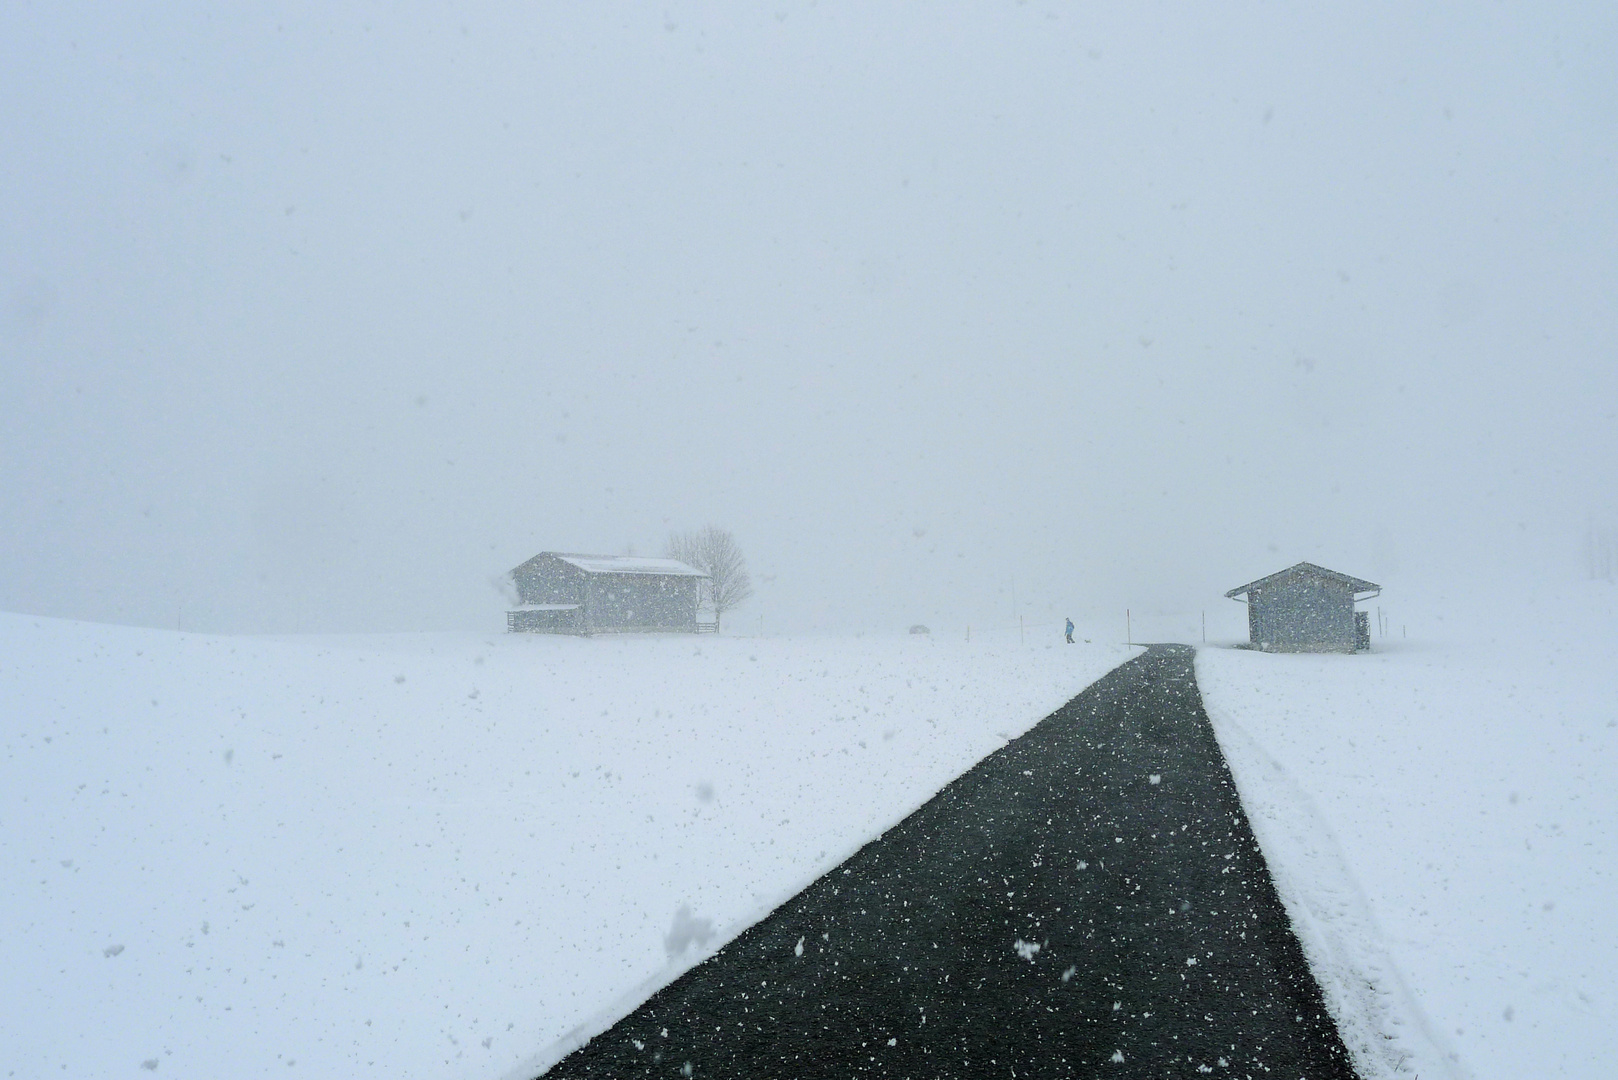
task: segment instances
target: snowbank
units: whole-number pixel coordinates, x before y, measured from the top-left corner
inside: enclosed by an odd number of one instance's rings
[[[1218,648],[1199,650],[1198,674],[1206,705],[1286,904],[1358,1063],[1367,1077],[1608,1077],[1618,1056],[1618,935],[1612,915],[1618,872],[1618,596],[1608,583],[1494,603],[1492,610],[1471,612],[1437,596],[1422,602],[1428,625],[1422,638],[1378,639],[1369,655],[1352,656],[1269,655]]]
[[[91,1077],[156,1074],[220,1077],[525,1077],[684,970],[1130,655],[1122,646],[972,644],[915,636],[783,640],[672,636],[601,639],[457,635],[285,639],[221,638],[0,615],[0,866],[0,1039],[9,1075]]]

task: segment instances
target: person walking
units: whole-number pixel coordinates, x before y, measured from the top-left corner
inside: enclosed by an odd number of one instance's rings
[[[1069,617],[1066,621],[1065,631],[1066,641],[1068,644],[1074,643],[1073,633],[1075,628],[1074,624]]]

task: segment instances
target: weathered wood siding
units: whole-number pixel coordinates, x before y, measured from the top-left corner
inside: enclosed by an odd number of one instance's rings
[[[582,611],[579,607],[560,610],[534,609],[521,609],[508,612],[508,632],[523,632],[579,634],[584,632]]]
[[[587,574],[577,567],[548,555],[541,555],[527,561],[511,572],[522,604],[582,604]]]
[[[1250,634],[1252,643],[1267,651],[1293,652],[1310,651],[1357,651],[1358,639],[1352,587],[1341,583],[1302,574],[1254,589],[1248,595]]]
[[[671,577],[640,574],[593,574],[588,576],[584,609],[590,632],[649,630],[696,631],[699,578]]]
[[[520,612],[508,617],[508,629],[586,634],[640,631],[698,631],[697,616],[701,578],[641,573],[589,573],[562,559],[543,553],[511,571],[522,604],[579,604],[579,610],[570,613]]]

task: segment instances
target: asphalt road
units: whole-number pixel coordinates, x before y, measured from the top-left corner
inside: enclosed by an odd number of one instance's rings
[[[1350,1078],[1355,1075],[1272,885],[1196,689],[1190,647],[1153,646],[971,770],[906,819],[550,1070],[548,1077],[798,1077],[1191,1077]]]

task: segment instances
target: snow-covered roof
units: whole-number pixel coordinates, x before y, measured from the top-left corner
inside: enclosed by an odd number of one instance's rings
[[[579,609],[581,605],[574,603],[564,603],[560,604],[521,604],[510,610],[519,611],[566,611]]]
[[[632,556],[600,556],[557,553],[555,557],[588,573],[599,574],[609,573],[691,577],[707,577],[701,571],[675,559],[647,558]]]
[[[1306,561],[1229,591],[1225,594],[1229,599],[1296,576],[1310,576],[1350,586],[1354,593],[1380,591],[1380,585],[1327,569]]]

